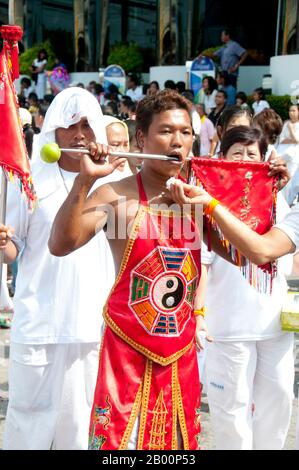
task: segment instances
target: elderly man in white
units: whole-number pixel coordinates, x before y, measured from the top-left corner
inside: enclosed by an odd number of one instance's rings
[[[14,235],[5,248],[6,261],[11,262],[20,253],[19,269],[14,300],[15,314],[12,325],[9,378],[9,399],[4,438],[4,449],[87,449],[90,412],[92,405],[98,365],[98,354],[102,323],[101,316],[102,308],[114,279],[114,267],[109,247],[104,234],[100,233],[82,248],[67,257],[57,258],[51,255],[48,249],[48,238],[55,215],[68,194],[79,171],[80,162],[63,152],[60,161],[51,165],[38,160],[33,165],[32,172],[38,199],[38,206],[31,215],[28,211],[25,202],[16,188],[11,185],[7,211],[7,223],[14,228]],[[40,145],[56,141],[60,146],[77,148],[88,146],[92,141],[106,143],[106,135],[100,107],[96,99],[88,92],[79,88],[71,88],[61,92],[54,100],[47,113],[40,140]]]

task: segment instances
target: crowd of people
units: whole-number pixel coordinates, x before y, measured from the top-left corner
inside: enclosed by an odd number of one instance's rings
[[[229,62],[216,77],[204,77],[199,103],[195,103],[193,92],[182,82],[166,81],[162,91],[157,81],[141,86],[135,75],[129,75],[126,94],[122,96],[113,84],[107,92],[96,82],[68,87],[56,95],[38,96],[30,80],[23,77],[19,97],[21,118],[39,204],[31,214],[14,185],[9,186],[6,225],[0,228],[0,247],[4,252],[5,262],[14,266],[14,314],[11,331],[9,379],[9,398],[4,437],[4,449],[137,449],[160,450],[201,448],[200,401],[202,386],[206,386],[216,449],[282,449],[288,432],[292,410],[294,373],[294,333],[281,331],[280,315],[287,292],[286,274],[290,274],[298,245],[299,224],[294,219],[299,188],[299,106],[291,105],[286,123],[265,101],[262,88],[255,89],[252,109],[244,92],[236,93],[236,68]],[[277,201],[277,227],[263,237],[253,232],[206,192],[183,181],[189,156],[236,161],[269,162],[270,175],[279,175],[281,188]],[[212,214],[226,238],[254,263],[260,265],[285,255],[279,262],[271,293],[261,293],[243,277],[240,269],[229,261],[219,240],[212,240],[212,253],[205,244],[190,248],[183,233],[179,239],[172,233],[161,236],[165,222],[174,231],[179,212],[154,209],[159,204],[170,206],[173,202],[203,204],[205,214]],[[39,158],[41,146],[54,142],[63,148],[89,148],[90,154],[74,158],[71,152],[62,152],[59,162],[49,165]],[[142,153],[168,155],[174,159],[166,162],[142,158]],[[134,159],[108,156],[113,151],[138,153]],[[233,52],[240,57],[239,65],[245,60],[246,51],[234,45]],[[189,302],[182,305],[182,291],[188,288]],[[204,368],[197,354],[206,347]],[[143,231],[149,230],[157,236],[145,238]],[[35,72],[39,73],[44,64],[37,62]],[[188,219],[194,229],[196,221],[191,215]],[[173,271],[181,266],[180,275],[174,276]],[[224,42],[231,38],[226,31]]]

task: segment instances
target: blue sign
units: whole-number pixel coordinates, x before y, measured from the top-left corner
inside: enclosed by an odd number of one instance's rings
[[[105,69],[104,74],[104,81],[103,85],[105,93],[106,92],[108,92],[109,86],[112,84],[116,85],[118,89],[120,94],[124,94],[125,93],[126,85],[126,75],[123,69],[118,65],[110,65]]]
[[[190,70],[189,87],[193,90],[195,99],[195,103],[200,103],[200,93],[202,86],[202,81],[206,76],[211,76],[215,79],[215,65],[212,59],[204,56],[199,57],[201,58],[196,58],[192,63]]]

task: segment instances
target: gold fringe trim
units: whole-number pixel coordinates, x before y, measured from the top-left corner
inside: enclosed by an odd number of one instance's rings
[[[172,450],[178,450],[177,426],[178,406],[178,391],[177,387],[178,379],[178,365],[177,361],[172,364]]]
[[[126,335],[110,317],[106,309],[103,313],[106,322],[115,333],[136,350],[154,362],[164,366],[168,365],[177,360],[189,350],[192,346],[194,341],[193,339],[189,344],[179,351],[178,351],[172,355],[165,358],[154,353],[143,346],[140,345]]]
[[[143,392],[141,409],[140,418],[137,449],[139,450],[143,450],[144,435],[145,433],[146,421],[148,410],[150,391],[151,384],[152,368],[152,361],[147,359],[143,385]]]
[[[189,441],[187,428],[183,403],[180,385],[179,381],[177,376],[177,387],[178,407],[178,413],[181,432],[183,440],[184,451],[185,450],[189,450]]]
[[[120,444],[119,450],[126,450],[128,445],[129,440],[132,434],[133,429],[137,418],[140,407],[142,395],[142,383],[141,383],[138,390],[132,409],[128,424],[125,431]]]

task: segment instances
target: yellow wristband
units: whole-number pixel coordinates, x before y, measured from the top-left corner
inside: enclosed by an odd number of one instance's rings
[[[212,216],[213,213],[217,205],[221,204],[220,203],[217,199],[213,198],[212,198],[210,202],[207,206],[204,211],[204,215],[207,216]]]
[[[200,308],[202,309],[194,310],[193,312],[195,317],[196,316],[202,316],[204,319],[205,317],[206,308],[204,307]]]

